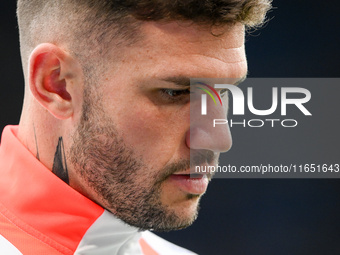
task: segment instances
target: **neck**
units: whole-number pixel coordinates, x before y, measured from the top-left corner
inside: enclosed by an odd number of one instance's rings
[[[60,178],[68,184],[67,167],[65,153],[67,144],[70,140],[65,137],[62,127],[62,121],[55,118],[39,105],[32,103],[29,108],[25,106],[20,120],[18,132],[18,138],[23,145],[42,163],[50,170],[56,174]]]

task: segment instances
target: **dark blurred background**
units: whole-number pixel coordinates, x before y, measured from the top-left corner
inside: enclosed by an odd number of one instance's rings
[[[159,234],[168,240],[201,254],[223,255],[298,254],[340,254],[340,179],[215,179],[210,185],[207,193],[202,200],[199,218],[192,226],[185,230]],[[246,44],[249,69],[249,77],[340,77],[340,45],[339,24],[340,2],[333,0],[324,1],[296,0],[288,0],[282,1],[274,0],[273,4],[275,8],[269,15],[270,20],[261,30],[253,31],[248,35]],[[0,129],[9,124],[18,124],[23,96],[23,78],[20,59],[17,27],[15,13],[15,1],[1,1],[0,6],[0,71],[1,79],[0,102]],[[333,138],[339,141],[340,135]]]

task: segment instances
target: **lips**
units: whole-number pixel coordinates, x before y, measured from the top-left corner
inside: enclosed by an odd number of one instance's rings
[[[209,179],[207,175],[203,174],[191,174],[193,175],[187,174],[174,174],[170,176],[168,180],[184,192],[191,194],[198,195],[204,194],[207,188],[209,181]]]

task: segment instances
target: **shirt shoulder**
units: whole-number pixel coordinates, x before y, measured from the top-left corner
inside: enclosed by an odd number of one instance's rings
[[[197,254],[193,252],[181,247],[174,244],[160,237],[149,231],[146,231],[142,233],[142,238],[157,254],[164,255],[175,255],[173,254],[180,255],[197,255]]]

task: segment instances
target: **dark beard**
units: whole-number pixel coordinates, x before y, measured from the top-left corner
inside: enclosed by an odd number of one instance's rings
[[[74,142],[69,151],[69,156],[77,175],[81,176],[82,180],[100,197],[100,201],[105,201],[100,205],[112,212],[119,218],[128,224],[137,227],[142,230],[151,229],[158,231],[166,231],[185,228],[190,225],[197,217],[197,212],[190,217],[184,218],[176,214],[175,211],[161,203],[161,188],[162,184],[171,174],[188,169],[190,166],[190,160],[184,160],[174,164],[169,165],[153,174],[138,156],[134,153],[132,149],[127,147],[124,142],[123,137],[116,129],[112,121],[105,116],[99,103],[92,104],[88,98],[84,101],[83,110],[83,114],[78,127],[73,137]],[[194,195],[188,195],[186,199],[199,199],[199,197]]]

